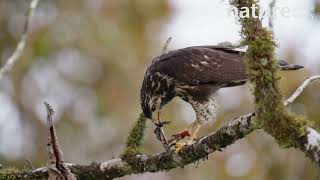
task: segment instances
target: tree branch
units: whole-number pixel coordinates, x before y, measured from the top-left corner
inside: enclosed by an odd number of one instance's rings
[[[191,163],[194,163],[202,159],[207,158],[208,154],[212,153],[218,150],[219,151],[224,148],[249,134],[258,128],[255,113],[250,113],[234,119],[226,125],[219,129],[217,132],[201,138],[194,145],[184,147],[178,155],[172,152],[168,153],[167,152],[151,155],[135,155],[129,158],[125,161],[120,158],[108,160],[108,161],[100,163],[94,163],[90,165],[78,165],[67,163],[65,164],[68,166],[78,179],[84,179],[88,178],[95,179],[110,179],[127,175],[148,172],[155,172],[173,169],[173,168],[185,166]],[[307,140],[304,147],[304,151],[311,156],[319,163],[320,151],[320,136],[318,132],[311,128],[307,128],[308,133]],[[46,179],[48,176],[47,168],[39,168],[32,171],[16,172],[16,171],[7,173],[6,175],[14,178],[31,179]],[[317,79],[320,75],[309,77],[287,100],[285,106],[287,106],[293,102],[310,83]],[[144,121],[144,117],[140,116],[140,120],[137,122]],[[0,170],[0,176],[2,175]]]
[[[282,100],[282,96],[278,83],[280,78],[278,77],[274,50],[275,50],[276,44],[270,31],[263,27],[260,19],[254,17],[259,17],[260,8],[256,0],[230,0],[230,4],[236,7],[240,12],[243,7],[257,7],[256,11],[249,10],[250,17],[246,18],[240,18],[239,21],[242,25],[241,34],[248,47],[246,54],[247,62],[247,69],[250,80],[254,87],[253,92],[255,99],[255,107],[259,124],[264,130],[275,138],[282,147],[293,147],[298,148],[304,152],[307,156],[313,160],[320,166],[319,134],[315,130],[311,129],[306,118],[301,117],[287,111]],[[257,14],[251,14],[255,12]]]
[[[316,76],[312,76],[305,80],[300,86],[291,96],[291,97],[287,99],[284,103],[285,106],[287,106],[287,105],[292,103],[296,98],[300,96],[300,95],[307,86],[312,82],[316,80],[319,80],[320,79],[320,75],[314,75]]]
[[[270,31],[272,32],[273,38],[274,36],[274,28],[273,30],[274,26],[274,22],[273,24],[274,16],[274,9],[276,2],[276,0],[272,0],[269,5],[269,13],[270,11],[269,18],[269,25]]]
[[[203,159],[207,159],[208,154],[212,153],[218,150],[219,151],[224,148],[252,132],[255,128],[254,121],[255,117],[251,114],[247,114],[247,115],[234,119],[215,133],[213,133],[200,139],[190,146],[186,146],[177,154],[173,151],[150,155],[137,155],[129,158],[125,161],[119,158],[110,160],[102,163],[94,163],[90,165],[81,165],[67,164],[77,179],[112,179],[114,178],[132,174],[137,174],[147,172],[156,172],[168,170],[178,167],[183,167],[191,163],[194,163]],[[26,172],[12,173],[12,177],[24,179],[46,179],[48,175],[46,168],[40,168],[35,170]]]
[[[130,131],[128,137],[127,136],[126,146],[121,156],[122,158],[126,158],[128,156],[132,156],[134,155],[141,154],[141,145],[143,140],[144,130],[145,132],[147,118],[145,117],[143,113],[142,112],[139,116],[138,120],[136,121],[134,126],[133,127]]]
[[[4,75],[10,71],[21,56],[24,49],[26,45],[27,38],[29,26],[31,19],[38,4],[39,0],[32,0],[30,3],[29,8],[27,12],[27,18],[25,22],[23,30],[19,41],[15,50],[12,55],[8,58],[5,64],[0,70],[0,79],[2,79]]]
[[[172,38],[173,37],[169,37],[166,41],[162,49],[162,53],[160,54],[165,54],[167,52],[170,42],[171,44]]]

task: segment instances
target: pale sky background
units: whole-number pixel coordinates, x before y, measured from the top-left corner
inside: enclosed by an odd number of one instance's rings
[[[230,15],[230,10],[231,8],[227,0],[196,0],[196,4],[194,0],[171,0],[170,2],[174,8],[174,14],[162,36],[164,42],[169,36],[174,37],[170,48],[180,48],[188,46],[210,44],[215,44],[226,41],[235,42],[240,39],[239,33],[240,27],[233,15]],[[320,58],[320,54],[316,45],[320,42],[320,26],[319,21],[310,18],[313,5],[313,0],[282,0],[277,2],[276,7],[279,10],[275,12],[276,17],[274,20],[274,30],[276,39],[280,46],[279,49],[280,53],[289,46],[298,47],[301,55],[304,61],[308,61],[306,65],[318,64],[318,59]],[[266,14],[264,18],[264,24],[268,23],[269,4],[271,0],[261,0],[262,10],[266,11]],[[282,15],[285,9],[291,10],[288,14]],[[299,14],[294,17],[293,18],[292,13]]]

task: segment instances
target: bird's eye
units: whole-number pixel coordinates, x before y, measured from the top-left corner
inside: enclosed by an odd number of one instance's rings
[[[151,108],[152,112],[156,110],[155,106],[151,106],[153,107]]]

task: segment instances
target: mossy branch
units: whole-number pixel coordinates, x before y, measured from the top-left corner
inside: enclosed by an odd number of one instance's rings
[[[253,91],[256,111],[259,121],[259,123],[264,130],[275,138],[282,147],[297,147],[304,151],[314,160],[319,164],[319,159],[314,155],[309,155],[309,150],[306,145],[309,142],[308,135],[310,133],[307,129],[308,121],[303,117],[295,115],[287,111],[284,106],[278,82],[280,78],[277,74],[276,61],[274,51],[277,45],[273,39],[272,33],[263,26],[259,18],[254,18],[251,7],[256,6],[255,17],[259,17],[260,8],[256,0],[230,0],[230,4],[236,7],[240,12],[242,7],[248,7],[250,11],[250,18],[240,18],[239,21],[242,25],[241,34],[245,43],[248,47],[246,54],[247,62],[247,69],[251,82],[254,86]]]
[[[178,154],[171,152],[167,152],[150,155],[135,155],[131,154],[129,160],[119,158],[115,159],[112,159],[102,163],[94,163],[90,165],[84,165],[66,164],[79,180],[84,179],[112,179],[114,178],[132,174],[137,174],[147,172],[155,172],[173,169],[177,167],[183,167],[191,163],[197,162],[202,159],[206,159],[209,154],[226,147],[254,131],[254,130],[258,128],[255,113],[251,113],[234,119],[228,124],[219,129],[218,131],[202,138],[191,146],[187,146]],[[17,169],[7,168],[0,169],[0,180],[5,179],[27,179],[25,180],[32,179],[46,179],[48,176],[47,168],[41,168],[34,170],[23,170],[21,171]],[[320,157],[320,136],[313,128],[308,128],[308,137],[313,143],[306,144],[305,152],[307,152],[314,157]],[[305,87],[314,81],[320,79],[319,75],[307,79],[298,89],[286,102],[285,106],[286,106],[293,102],[301,93]],[[134,127],[140,122],[145,122],[146,118],[141,115]],[[141,140],[139,142],[137,147],[141,146]]]
[[[73,174],[75,175],[78,180],[95,179],[111,179],[132,174],[138,174],[148,172],[152,172],[167,171],[179,167],[183,167],[189,164],[196,163],[200,160],[206,160],[209,154],[216,151],[220,151],[240,139],[247,135],[256,129],[255,122],[255,117],[254,112],[235,119],[223,127],[215,133],[213,133],[200,139],[191,146],[185,146],[177,155],[173,150],[169,152],[164,152],[151,155],[131,155],[129,162],[120,158],[112,159],[102,163],[94,163],[90,165],[83,165],[67,164]],[[31,180],[46,179],[48,176],[47,168],[39,168],[39,169],[27,171],[9,170],[0,171],[0,180],[3,177],[9,177],[13,180],[17,179],[21,180],[33,179]]]
[[[146,127],[146,122],[147,118],[145,117],[143,113],[141,113],[135,124],[131,130],[127,138],[126,147],[122,155],[121,154],[121,158],[126,159],[126,158],[140,154],[141,154],[141,149],[140,147],[142,143],[145,129]]]

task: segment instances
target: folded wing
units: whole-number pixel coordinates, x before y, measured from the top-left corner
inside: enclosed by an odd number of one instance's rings
[[[216,83],[221,84],[221,86],[227,87],[239,85],[244,83],[247,79],[246,70],[243,55],[242,57],[242,52],[222,47],[216,46],[196,46],[194,47],[190,47],[169,52],[156,58],[153,63],[150,70],[154,72],[159,72],[163,74],[173,78],[180,82],[190,85],[195,85],[207,83]]]

